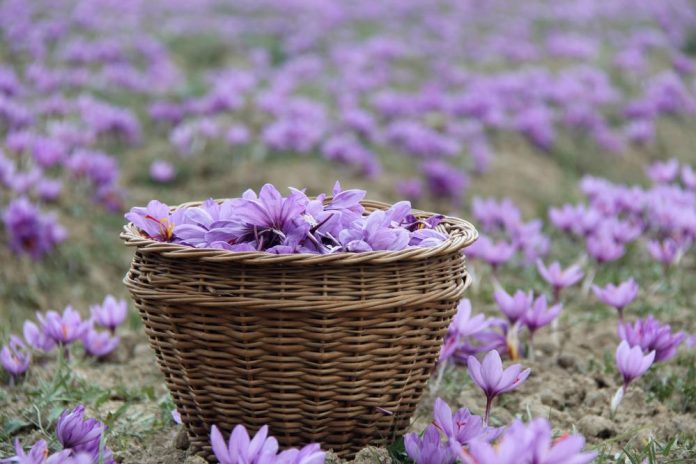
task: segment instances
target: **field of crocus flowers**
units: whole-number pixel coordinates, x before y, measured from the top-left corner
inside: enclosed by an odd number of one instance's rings
[[[465,218],[478,230],[479,239],[464,249],[471,281],[441,342],[440,355],[406,432],[378,438],[354,457],[356,463],[474,464],[695,463],[696,455],[696,5],[688,0],[350,0],[0,0],[0,463],[43,464],[134,463],[205,463],[185,429],[193,415],[170,395],[133,301],[123,282],[134,254],[118,237],[126,223],[151,246],[176,247],[183,253],[338,256],[377,253],[427,253],[447,246],[446,216]],[[210,428],[208,458],[222,464],[310,464],[346,462],[321,442],[286,448],[278,425],[240,414]],[[391,204],[385,212],[363,209],[363,198]],[[385,403],[374,414],[395,415]],[[412,209],[440,213],[425,219]],[[191,200],[205,203],[174,208]]]

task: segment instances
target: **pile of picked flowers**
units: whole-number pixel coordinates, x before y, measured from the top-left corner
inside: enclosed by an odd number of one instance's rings
[[[154,240],[179,244],[199,248],[210,248],[241,252],[262,251],[277,254],[306,253],[322,254],[340,252],[395,251],[413,247],[432,247],[444,242],[448,236],[435,229],[443,217],[436,214],[425,219],[413,216],[410,201],[400,201],[386,210],[376,210],[367,214],[361,202],[367,192],[358,189],[342,190],[337,181],[330,199],[324,193],[312,199],[302,191],[292,188],[288,197],[283,197],[273,185],[265,184],[258,194],[248,189],[241,198],[229,199],[219,203],[210,199],[198,207],[183,207],[172,210],[165,204],[153,199],[146,207],[136,207],[124,216],[140,229],[141,234]]]

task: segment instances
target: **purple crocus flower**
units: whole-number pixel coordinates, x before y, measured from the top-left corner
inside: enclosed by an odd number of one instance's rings
[[[593,284],[592,289],[595,295],[601,302],[618,310],[620,319],[623,320],[623,309],[627,306],[636,298],[639,289],[638,285],[632,277],[627,281],[623,282],[617,286],[610,284],[603,288]]]
[[[127,315],[128,309],[127,303],[124,299],[117,300],[111,295],[107,295],[101,305],[94,305],[90,307],[92,319],[100,326],[109,329],[113,335],[118,326],[123,323]]]
[[[46,335],[45,331],[39,328],[34,322],[28,320],[24,322],[23,329],[24,340],[34,349],[48,353],[54,349],[57,343],[50,337]]]
[[[593,461],[597,454],[596,452],[581,452],[585,445],[584,437],[578,434],[565,434],[556,439],[552,439],[551,426],[545,418],[538,418],[525,426],[520,420],[515,420],[506,430],[502,438],[495,446],[483,441],[473,442],[470,447],[470,453],[478,464],[515,464],[523,462],[528,462],[538,464],[586,464]]]
[[[557,304],[549,308],[545,296],[541,295],[535,299],[533,303],[524,314],[521,321],[528,329],[530,334],[530,342],[537,330],[549,324],[558,317],[562,310],[562,304]]]
[[[45,201],[50,202],[55,201],[60,195],[63,186],[62,181],[52,179],[42,178],[35,186],[36,191],[40,198]]]
[[[696,190],[696,170],[688,165],[682,167],[681,175],[681,179],[683,184],[687,189],[692,190]]]
[[[274,247],[284,248],[290,245],[293,240],[299,241],[305,237],[309,229],[309,225],[296,220],[305,209],[309,200],[303,193],[295,190],[287,197],[283,197],[273,185],[265,184],[255,198],[250,197],[239,202],[237,213],[238,217],[245,225],[241,240],[245,241],[254,240],[258,250],[264,250],[272,252]],[[289,250],[281,250],[285,252],[292,252]]]
[[[113,336],[106,332],[100,332],[91,327],[87,331],[81,338],[86,352],[93,357],[100,358],[107,355],[116,349],[121,339],[117,336]]]
[[[81,338],[89,328],[89,322],[83,321],[79,313],[69,305],[64,310],[62,315],[54,311],[49,311],[44,315],[37,312],[37,318],[44,333],[56,342],[64,345],[68,345]]]
[[[176,174],[176,170],[172,164],[164,160],[156,160],[151,163],[149,171],[150,177],[153,181],[160,183],[166,183],[170,182],[175,178]]]
[[[38,260],[66,238],[67,234],[64,228],[58,223],[55,215],[43,213],[23,196],[10,202],[3,214],[3,218],[10,247],[15,253],[25,253]]]
[[[487,401],[484,420],[484,424],[488,425],[491,406],[495,397],[515,389],[525,381],[531,372],[531,369],[525,369],[519,364],[514,364],[503,370],[502,361],[499,354],[496,350],[491,350],[484,358],[482,364],[473,356],[468,357],[468,372],[473,381],[476,383],[486,396]]]
[[[396,186],[396,191],[403,197],[411,201],[415,201],[421,199],[423,196],[423,182],[419,179],[406,179],[399,182]]]
[[[278,445],[277,440],[272,437],[268,437],[268,426],[263,426],[251,440],[245,427],[242,424],[235,426],[227,444],[224,439],[217,426],[213,425],[211,432],[211,443],[213,452],[221,464],[239,464],[249,462],[256,462],[262,459],[269,460],[277,455]]]
[[[463,299],[459,304],[457,308],[457,312],[450,325],[448,331],[446,338],[440,353],[439,361],[442,362],[450,358],[460,346],[461,339],[470,336],[483,330],[489,326],[490,322],[483,314],[479,314],[471,318],[471,302],[467,299]]]
[[[531,448],[531,438],[529,433],[522,422],[516,419],[510,426],[506,428],[502,437],[493,445],[484,440],[476,440],[469,444],[468,457],[465,453],[463,457],[463,462],[471,462],[473,457],[473,461],[477,464],[517,464],[524,461],[529,456]]]
[[[320,444],[316,443],[307,445],[300,449],[289,449],[282,452],[276,457],[274,463],[277,464],[324,464],[326,456],[326,453],[320,449]]]
[[[616,365],[623,378],[623,384],[617,391],[611,403],[611,407],[612,415],[616,411],[627,389],[631,382],[640,377],[648,370],[653,363],[655,358],[655,351],[652,351],[645,356],[640,346],[635,346],[631,348],[627,341],[623,339],[617,348],[616,355]]]
[[[386,211],[376,210],[363,219],[356,220],[351,227],[340,232],[338,238],[346,251],[401,250],[408,246],[410,239],[410,235],[406,229],[392,227],[394,223],[400,223],[411,210],[410,202],[399,202]]]
[[[135,207],[124,216],[135,225],[147,236],[156,240],[169,242],[174,238],[174,227],[181,222],[185,209],[181,209],[171,212],[167,205],[156,200],[151,200],[146,207]]]
[[[171,412],[171,416],[173,421],[178,425],[182,425],[183,423],[181,415],[177,409],[173,409]]]
[[[646,168],[646,173],[653,182],[660,184],[673,182],[679,174],[679,163],[677,159],[672,159],[662,162],[658,160]]]
[[[568,233],[576,231],[576,226],[580,221],[580,217],[582,216],[581,207],[569,204],[565,204],[560,208],[551,208],[548,213],[551,223],[559,230]]]
[[[514,324],[522,319],[531,306],[533,300],[533,296],[532,292],[525,292],[521,290],[517,290],[513,295],[508,294],[505,290],[500,289],[494,292],[494,298],[501,312],[507,317],[511,324]]]
[[[549,266],[547,268],[541,260],[537,260],[536,264],[538,271],[545,281],[549,283],[553,288],[554,302],[558,302],[561,290],[576,284],[583,278],[584,274],[580,267],[577,265],[573,265],[563,270],[558,262],[554,262]]]
[[[495,439],[500,433],[502,429],[487,427],[480,416],[472,415],[467,408],[462,408],[453,414],[451,409],[447,403],[440,398],[437,398],[434,405],[433,417],[435,426],[444,433],[450,443],[454,445],[453,453],[457,453],[460,447],[475,440],[484,440],[489,441]]]
[[[415,433],[409,433],[404,436],[404,446],[409,457],[413,460],[415,464],[450,464],[454,463],[456,459],[451,450],[451,447],[442,443],[439,431],[434,425],[429,425],[424,432],[422,438]]]
[[[686,337],[685,332],[672,333],[670,324],[663,324],[650,315],[646,318],[637,320],[633,325],[619,322],[617,331],[620,339],[625,341],[632,347],[639,346],[645,354],[655,351],[655,362],[667,361],[675,356],[679,346]]]
[[[624,245],[616,240],[612,235],[604,233],[588,236],[586,243],[586,248],[589,255],[597,261],[597,263],[601,264],[618,260],[624,255],[625,251]]]
[[[676,262],[681,256],[682,250],[675,240],[669,238],[662,241],[652,240],[647,243],[647,249],[652,258],[665,266],[668,266]]]
[[[39,440],[33,445],[28,454],[25,453],[18,438],[15,442],[15,448],[16,456],[7,460],[0,461],[1,463],[33,464],[68,464],[72,450],[63,450],[54,454],[49,456],[48,446],[45,440]]]
[[[489,264],[492,268],[493,272],[497,270],[499,266],[510,260],[516,252],[516,246],[504,241],[494,242],[486,236],[482,236],[467,249],[466,253],[468,257],[479,259]]]
[[[31,357],[24,342],[18,337],[14,335],[11,335],[9,344],[4,346],[0,352],[0,364],[12,377],[13,382],[18,377],[28,370],[31,361]]]
[[[106,426],[95,418],[85,418],[85,409],[84,405],[79,405],[70,410],[67,409],[62,412],[56,423],[56,437],[65,449],[71,449],[74,453],[85,452],[95,456],[99,455],[102,436],[106,430]],[[110,451],[105,451],[105,454],[110,454]]]

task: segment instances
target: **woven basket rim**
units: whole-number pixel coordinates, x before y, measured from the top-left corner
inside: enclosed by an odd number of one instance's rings
[[[261,251],[245,252],[238,252],[221,249],[197,248],[179,244],[158,241],[142,236],[132,222],[126,223],[120,235],[126,246],[136,247],[138,251],[145,253],[156,253],[168,258],[172,258],[210,262],[233,262],[242,264],[273,265],[311,265],[328,264],[343,265],[366,264],[384,264],[400,261],[422,260],[458,252],[478,239],[478,232],[470,222],[456,217],[444,216],[437,229],[449,237],[439,245],[432,247],[411,247],[397,251],[374,251],[353,253],[341,252],[326,254],[299,253],[293,254],[274,254]],[[375,200],[364,200],[360,202],[369,213],[378,209],[385,210],[393,205]],[[426,218],[438,214],[412,208],[412,215]],[[201,206],[202,201],[193,201],[171,207],[172,210],[187,207]],[[327,197],[325,201],[330,201],[331,197]],[[218,203],[225,200],[218,198]]]

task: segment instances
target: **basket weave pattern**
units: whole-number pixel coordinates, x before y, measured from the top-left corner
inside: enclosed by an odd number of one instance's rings
[[[140,236],[131,223],[120,236],[137,251],[125,280],[144,323],[146,333],[195,449],[210,459],[209,430],[214,423],[227,432],[240,422],[254,431],[266,423],[282,446],[298,446],[315,441],[347,458],[367,444],[387,444],[407,427],[435,363],[446,330],[469,281],[461,249],[475,240],[476,232],[468,222],[447,217],[439,227],[451,237],[440,246],[391,252],[343,253],[327,255],[272,255],[265,253],[233,253],[222,250],[204,250],[153,241]],[[389,206],[378,202],[363,202],[368,211]]]

